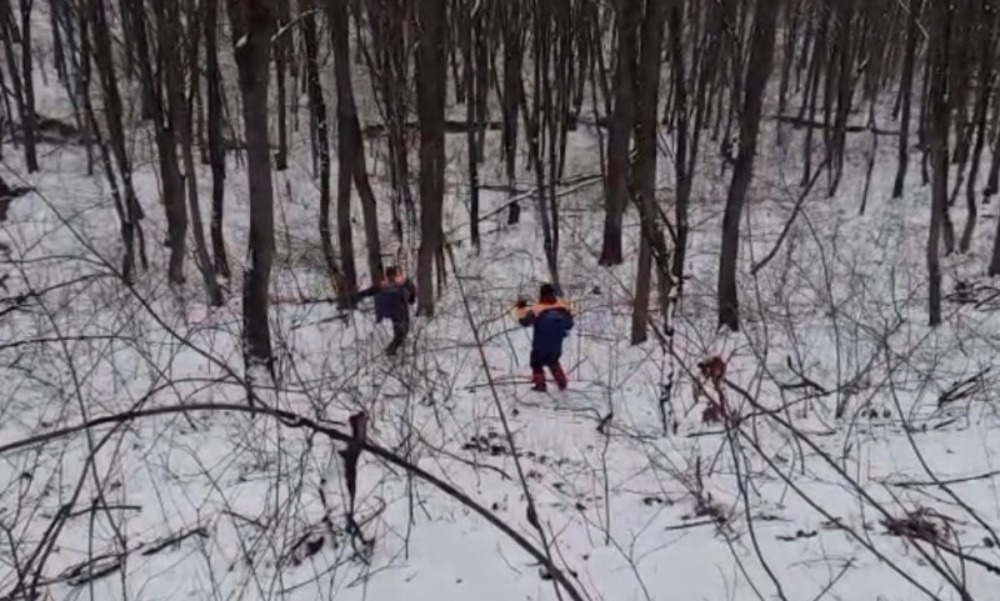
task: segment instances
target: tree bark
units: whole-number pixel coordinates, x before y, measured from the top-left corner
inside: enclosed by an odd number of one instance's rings
[[[608,180],[606,188],[604,234],[599,264],[603,266],[620,265],[623,261],[622,238],[622,219],[628,201],[629,161],[629,146],[635,118],[634,87],[638,29],[641,18],[641,0],[619,0],[617,64],[615,82],[616,95],[614,111],[611,121],[608,144]]]
[[[245,270],[243,296],[244,358],[251,387],[258,367],[265,367],[273,381],[275,375],[269,324],[269,286],[274,247],[272,175],[269,149],[268,114],[269,72],[267,68],[273,19],[270,0],[228,0],[228,10],[232,26],[234,51],[242,100],[244,128],[247,145],[247,164],[250,210],[249,260]]]
[[[910,0],[909,4],[906,48],[904,59],[901,85],[901,115],[898,154],[898,168],[893,188],[892,197],[897,199],[902,197],[909,163],[909,136],[911,120],[913,85],[915,66],[915,61],[919,30],[919,19],[923,0]]]
[[[641,47],[638,70],[635,135],[638,158],[636,173],[641,223],[641,243],[631,326],[631,344],[640,344],[648,338],[650,293],[653,258],[657,266],[661,312],[666,319],[666,308],[670,290],[671,271],[655,196],[656,185],[658,112],[660,77],[660,58],[664,33],[665,3],[661,0],[646,0],[646,8],[641,27]],[[670,9],[675,19],[680,20],[681,2],[674,0]]]
[[[980,36],[979,55],[980,67],[978,80],[979,84],[979,91],[976,102],[973,126],[976,130],[974,146],[972,152],[969,177],[966,192],[968,215],[959,244],[959,251],[965,253],[970,250],[972,239],[976,224],[978,211],[976,195],[976,189],[988,127],[988,112],[989,104],[995,84],[996,75],[994,71],[997,26],[998,22],[996,12],[987,0],[980,2]]]
[[[154,7],[158,25],[157,76],[153,85],[153,107],[156,117],[154,128],[161,176],[162,201],[165,209],[168,229],[167,245],[170,249],[168,275],[170,285],[182,285],[185,281],[184,266],[186,255],[186,245],[188,218],[186,206],[183,179],[179,164],[178,149],[178,123],[175,114],[171,114],[168,95],[178,86],[183,85],[176,68],[179,37],[172,32],[179,21],[179,11],[176,4],[177,0],[155,0]]]
[[[444,119],[447,79],[445,42],[446,0],[418,0],[417,25],[419,37],[416,53],[416,89],[420,136],[419,173],[421,241],[418,256],[417,278],[418,282],[418,313],[429,316],[434,314],[434,259],[443,251],[443,234],[442,227],[445,159],[444,136]]]
[[[342,296],[355,286],[346,282],[337,261],[332,240],[331,223],[331,191],[330,187],[331,169],[329,138],[328,112],[320,79],[319,62],[319,47],[316,28],[316,14],[317,6],[315,0],[302,0],[301,5],[301,28],[305,53],[306,71],[306,90],[311,119],[319,183],[319,235],[328,276],[336,292]],[[349,185],[350,172],[339,174],[342,182],[346,177]],[[350,253],[354,250],[349,246],[341,251]]]
[[[381,250],[376,201],[369,181],[363,141],[352,84],[348,20],[347,0],[328,0],[330,31],[334,57],[337,100],[339,178],[338,217],[345,283],[352,292],[356,286],[356,271],[351,232],[353,228],[351,213],[351,181],[356,185],[360,198],[365,229],[369,273],[373,282],[382,272]]]
[[[744,89],[745,93],[740,114],[740,141],[723,219],[722,234],[722,247],[719,266],[718,291],[719,324],[737,332],[739,328],[739,313],[737,279],[736,275],[740,240],[740,222],[747,193],[752,179],[757,142],[760,126],[764,92],[772,69],[775,40],[776,17],[782,0],[759,0],[755,13]]]
[[[185,96],[185,88],[182,67],[185,63],[180,60],[167,61],[168,79],[168,94],[171,119],[178,127],[187,191],[188,206],[195,245],[195,253],[196,263],[204,283],[207,305],[215,307],[223,306],[223,298],[220,287],[215,275],[205,238],[200,209],[197,175],[194,157],[194,120],[190,108],[191,104]],[[191,16],[189,30],[186,37],[189,41],[186,53],[188,72],[197,74],[198,64],[198,43],[197,26],[194,19],[195,9],[193,0],[188,0],[187,7]],[[180,41],[181,20],[176,18],[168,24],[170,35],[177,57],[184,56],[184,50]],[[195,75],[192,79],[192,96],[198,85],[198,79]],[[173,17],[180,17],[175,11]]]
[[[278,147],[274,157],[275,170],[284,171],[288,166],[288,110],[287,75],[291,44],[289,40],[292,30],[280,32],[282,33],[274,42],[274,59],[276,76],[277,116],[277,143]],[[276,27],[279,31],[290,25],[291,18],[289,0],[272,0],[276,3],[277,17]]]
[[[941,293],[940,240],[945,225],[948,197],[950,106],[948,95],[948,47],[951,11],[947,0],[932,0],[929,48],[929,107],[930,127],[929,136],[932,172],[932,200],[930,225],[926,250],[929,284],[929,325],[936,326],[942,322]]]
[[[204,32],[206,47],[206,60],[207,140],[212,181],[212,205],[210,229],[213,257],[213,263],[216,275],[226,286],[231,277],[231,273],[227,256],[223,226],[226,170],[222,136],[223,112],[222,96],[217,39],[219,0],[205,0],[205,11]]]

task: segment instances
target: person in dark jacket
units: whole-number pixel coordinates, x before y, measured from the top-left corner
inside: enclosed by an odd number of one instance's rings
[[[575,323],[569,304],[557,297],[555,289],[551,284],[543,284],[540,289],[539,300],[532,306],[525,300],[519,300],[513,313],[522,327],[533,326],[533,334],[532,347],[529,361],[532,373],[533,390],[546,391],[545,367],[549,369],[559,390],[565,390],[568,385],[568,379],[560,363],[563,341]]]
[[[412,281],[408,278],[395,266],[385,268],[383,275],[371,286],[358,292],[354,297],[355,302],[364,298],[373,297],[377,325],[387,318],[393,323],[393,338],[385,350],[386,355],[395,356],[404,343],[410,327],[410,316],[409,305],[416,303],[416,289]]]

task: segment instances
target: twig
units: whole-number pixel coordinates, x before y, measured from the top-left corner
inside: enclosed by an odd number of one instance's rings
[[[826,166],[831,161],[828,155],[824,160],[817,168],[815,172],[805,187],[800,193],[791,215],[786,222],[778,238],[771,250],[758,262],[751,269],[751,274],[755,275],[773,259],[780,249],[783,242],[790,230],[806,199]]]

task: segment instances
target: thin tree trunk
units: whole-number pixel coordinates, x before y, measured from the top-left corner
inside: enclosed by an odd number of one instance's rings
[[[319,235],[328,276],[337,294],[346,294],[356,284],[345,282],[335,255],[331,230],[331,192],[330,188],[331,164],[329,143],[328,114],[319,72],[319,48],[316,29],[316,0],[302,0],[301,5],[302,18],[300,24],[305,52],[306,72],[306,87],[318,165],[319,193]],[[339,175],[341,183],[346,180],[350,186],[350,171]],[[341,250],[348,253],[353,252],[351,247]]]
[[[290,31],[282,33],[274,43],[274,59],[276,75],[277,117],[277,140],[278,148],[274,156],[275,170],[284,171],[288,166],[288,135],[287,131],[288,113],[287,107],[288,95],[286,91],[290,44],[289,39]],[[277,29],[280,30],[288,25],[291,20],[289,0],[274,0],[277,10]]]
[[[219,0],[205,0],[205,14],[204,31],[206,47],[207,142],[209,151],[209,159],[212,176],[212,205],[210,229],[214,267],[217,278],[222,280],[221,284],[226,287],[231,277],[231,273],[227,256],[223,226],[226,168],[222,137],[223,108],[217,37]]]
[[[722,247],[719,266],[718,295],[719,324],[735,331],[739,329],[739,313],[737,279],[736,275],[740,237],[740,223],[746,196],[752,177],[765,88],[772,69],[777,14],[782,0],[759,0],[755,13],[750,50],[746,72],[745,95],[740,113],[740,131],[739,146],[723,219],[722,236]]]
[[[608,180],[606,188],[604,235],[599,264],[603,266],[620,265],[623,261],[622,238],[622,220],[628,198],[629,162],[629,146],[635,118],[634,89],[636,53],[638,29],[641,18],[641,0],[619,0],[617,65],[615,81],[616,97],[613,115],[611,119],[608,144]]]
[[[923,0],[910,0],[909,7],[906,49],[904,58],[900,97],[902,110],[898,151],[898,169],[893,188],[892,198],[902,198],[909,161],[909,136],[911,120],[913,85],[916,53],[919,31],[919,19]]]
[[[933,327],[942,323],[941,292],[940,241],[946,218],[948,191],[950,109],[946,95],[948,82],[948,48],[951,11],[947,1],[935,0],[931,3],[929,55],[929,81],[930,147],[932,167],[932,203],[930,225],[926,250],[929,284],[929,324]]]
[[[269,324],[269,300],[270,278],[274,247],[272,173],[268,127],[268,100],[269,76],[268,69],[269,41],[273,25],[270,0],[228,0],[229,15],[232,24],[234,51],[242,99],[244,128],[247,145],[247,165],[250,211],[249,260],[245,270],[243,297],[244,354],[249,386],[254,386],[258,368],[265,367],[273,382],[275,374]]]
[[[671,275],[663,232],[660,226],[655,195],[657,162],[657,130],[660,75],[660,58],[664,33],[665,3],[658,0],[646,0],[645,15],[641,22],[641,48],[637,73],[637,91],[635,135],[638,158],[636,174],[641,222],[641,243],[631,326],[631,342],[638,345],[648,338],[652,258],[656,259],[662,317],[666,319],[666,308],[669,295]],[[681,4],[675,0],[670,8],[673,19],[680,20]],[[683,79],[683,70],[678,77],[675,69],[675,79]]]
[[[370,276],[373,282],[382,273],[381,246],[378,225],[376,201],[368,177],[364,148],[351,79],[351,72],[347,0],[329,0],[331,41],[333,47],[337,93],[338,147],[340,169],[339,178],[350,178],[345,182],[341,179],[338,199],[339,223],[346,285],[353,291],[356,285],[356,271],[352,245],[348,250],[343,247],[345,243],[354,244],[349,230],[345,233],[344,228],[352,230],[350,186],[352,179],[358,190],[365,227],[368,264]]]
[[[166,214],[168,231],[167,245],[170,249],[168,275],[170,285],[180,285],[185,282],[184,265],[186,256],[187,216],[183,179],[178,160],[176,115],[171,115],[165,96],[175,86],[183,85],[183,81],[172,81],[179,78],[172,65],[176,63],[177,37],[172,34],[173,24],[180,20],[175,0],[155,0],[154,7],[158,23],[157,78],[153,87],[153,108],[157,115],[155,133],[161,177],[162,199]]]
[[[195,258],[204,283],[207,302],[210,306],[217,307],[222,306],[223,298],[220,287],[215,275],[205,238],[201,215],[198,190],[198,181],[194,157],[194,119],[190,107],[192,103],[184,98],[185,89],[180,60],[169,61],[167,69],[171,74],[172,85],[168,88],[171,118],[178,125],[187,189],[188,206],[195,245]],[[194,1],[188,0],[187,4],[189,19],[187,62],[189,72],[196,75],[198,67],[198,40]],[[178,57],[181,53],[179,32],[181,25],[179,17],[169,25]],[[198,86],[198,77],[193,75],[191,95],[192,99]]]
[[[521,0],[509,0],[501,4],[500,8],[504,39],[504,56],[502,109],[504,117],[503,144],[509,196],[516,196],[516,164],[520,108],[522,101],[520,95],[523,88],[522,73],[523,51],[523,34],[521,30],[522,16]],[[521,209],[519,203],[512,201],[508,215],[508,225],[518,224]]]
[[[36,115],[34,78],[31,16],[34,0],[20,0],[21,70],[25,110],[22,123],[22,131],[24,135],[25,167],[30,174],[39,171],[39,166],[35,136],[36,132]]]
[[[479,111],[478,103],[481,98],[476,86],[483,80],[473,69],[483,66],[475,62],[474,39],[477,28],[474,24],[482,18],[473,14],[476,6],[469,0],[464,0],[463,5],[463,22],[459,33],[462,49],[463,77],[465,85],[467,132],[467,163],[469,182],[469,218],[471,243],[478,253],[480,246],[479,217],[478,128],[471,125],[478,121]]]
[[[90,96],[91,67],[90,24],[93,19],[95,28],[99,26],[97,19],[94,19],[94,10],[97,5],[97,0],[86,0],[86,5],[80,9],[80,78],[78,84],[84,112],[88,122],[89,133],[96,141],[105,175],[109,185],[120,225],[120,232],[124,248],[122,263],[122,280],[129,285],[135,283],[135,257],[133,228],[126,211],[112,162],[111,153],[103,138]],[[113,115],[108,114],[109,129],[113,128],[112,121]]]
[[[979,50],[980,69],[979,78],[979,93],[977,98],[974,119],[974,125],[976,132],[966,193],[968,215],[959,244],[959,251],[965,253],[969,251],[976,224],[978,209],[976,199],[976,188],[988,126],[988,107],[994,86],[996,75],[993,71],[996,39],[997,18],[991,11],[987,2],[982,1],[980,15],[989,25],[983,24],[982,37]]]
[[[128,152],[123,123],[123,103],[120,95],[113,63],[111,38],[107,17],[101,0],[87,0],[93,32],[95,57],[105,101],[105,120],[109,134],[111,152],[116,164],[124,193],[124,216],[121,230],[126,249],[127,272],[131,275],[134,262],[135,242],[138,239],[141,264],[144,270],[148,267],[144,239],[141,224],[144,215],[137,197],[132,178],[132,168]],[[98,127],[94,122],[92,128]]]

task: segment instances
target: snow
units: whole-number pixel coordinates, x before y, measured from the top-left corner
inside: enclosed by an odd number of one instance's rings
[[[278,383],[265,370],[251,375],[265,404],[346,433],[349,416],[363,409],[370,417],[369,440],[462,492],[540,548],[498,407],[502,409],[554,561],[590,599],[682,599],[959,599],[958,585],[979,599],[994,591],[998,558],[1000,448],[993,402],[1000,327],[995,306],[948,304],[944,327],[926,327],[925,245],[929,195],[913,168],[904,199],[889,200],[895,164],[893,144],[881,143],[867,214],[858,216],[868,141],[859,136],[840,193],[827,199],[821,187],[809,197],[774,261],[753,277],[749,268],[770,250],[796,202],[796,134],[788,130],[786,151],[773,147],[768,128],[746,217],[740,271],[743,332],[729,335],[715,328],[714,293],[725,178],[709,160],[697,175],[687,289],[675,323],[675,356],[666,355],[654,341],[633,348],[627,340],[633,267],[599,268],[601,183],[576,184],[563,199],[562,279],[578,318],[565,355],[572,388],[566,395],[536,396],[525,383],[530,335],[511,322],[508,307],[520,295],[532,295],[546,272],[533,202],[525,201],[521,224],[508,229],[503,212],[483,223],[484,247],[478,256],[466,243],[455,248],[456,268],[433,319],[416,319],[402,364],[379,356],[391,333],[363,308],[341,322],[333,305],[278,302],[271,308]],[[0,596],[14,593],[27,564],[50,597],[108,599],[398,599],[413,595],[447,601],[559,598],[535,561],[488,521],[435,486],[365,452],[360,458],[355,518],[371,548],[347,533],[348,498],[340,442],[268,416],[237,410],[175,410],[197,404],[246,406],[239,289],[248,218],[245,172],[237,163],[228,166],[226,227],[235,291],[220,310],[205,306],[191,258],[188,285],[177,294],[166,285],[163,219],[154,164],[137,161],[136,187],[148,217],[144,224],[152,268],[129,290],[112,276],[120,252],[111,201],[100,177],[87,177],[81,148],[45,146],[41,173],[27,178],[39,193],[14,201],[0,237],[9,250],[0,270],[9,276],[0,311],[17,295],[43,291],[0,322]],[[277,252],[272,295],[281,299],[328,295],[316,236],[317,192],[308,175],[308,141],[298,142],[290,171],[276,175]],[[705,400],[695,401],[696,363],[714,352],[726,358],[731,382],[726,399],[745,418],[736,429],[700,423]],[[991,247],[996,208],[986,206],[970,254],[946,259],[946,291],[958,280],[980,281]],[[922,508],[944,515],[946,542],[966,559],[926,543],[887,535],[886,522]],[[450,141],[448,229],[452,242],[464,239],[464,140]],[[572,135],[568,177],[596,172],[596,135],[584,128]],[[9,448],[101,416],[159,409],[171,411]],[[664,435],[657,401],[670,364],[678,366],[671,404],[679,429]],[[15,184],[25,175],[15,147],[4,146],[3,175]],[[963,397],[939,407],[941,394],[985,370]],[[507,201],[501,193],[482,192],[484,214]],[[483,178],[500,182],[500,160],[484,164]],[[638,225],[629,213],[627,248],[637,245]],[[661,164],[660,183],[668,200],[672,173]],[[65,106],[51,87],[42,104]],[[208,199],[208,174],[202,173],[198,189]],[[490,157],[498,156],[499,139],[489,137]],[[87,578],[103,566],[118,567],[101,577]],[[965,210],[957,205],[952,216],[961,226]],[[612,411],[605,436],[596,427]],[[821,387],[792,387],[806,378]],[[310,555],[307,541],[324,541]]]

